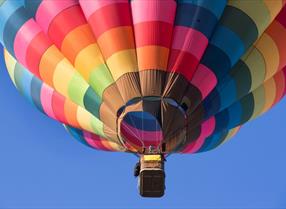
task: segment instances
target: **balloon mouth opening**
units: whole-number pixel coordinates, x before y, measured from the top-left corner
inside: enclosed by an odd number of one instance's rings
[[[182,114],[186,115],[187,110],[188,108],[186,104],[184,103],[180,104],[175,101],[174,99],[166,97],[152,96],[146,96],[144,97],[136,97],[128,101],[126,104],[119,108],[119,109],[117,112],[117,117],[120,117],[121,115],[125,110],[128,106],[131,106],[136,104],[140,102],[161,102],[161,101],[165,102],[170,105],[179,109]]]
[[[161,144],[163,140],[163,134],[161,126],[158,119],[148,112],[140,111],[132,111],[134,112],[129,112],[124,116],[122,121],[120,125],[120,129],[121,137],[122,137],[134,146],[139,147],[146,147],[144,148],[151,147],[158,148]]]
[[[169,98],[155,97],[140,97],[132,99],[119,109],[117,113],[117,133],[119,138],[124,146],[129,150],[136,150],[143,153],[162,153],[166,150],[165,145],[166,136],[170,135],[166,129],[166,117],[171,117],[167,110],[164,113],[164,109],[172,108],[174,110],[182,117],[186,117],[186,111],[183,105],[178,104],[175,100]],[[169,126],[172,125],[171,123],[176,123],[173,117],[170,124],[169,120]],[[167,128],[172,129],[172,126]]]

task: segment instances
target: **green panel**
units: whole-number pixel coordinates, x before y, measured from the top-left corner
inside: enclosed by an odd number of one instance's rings
[[[91,87],[89,87],[86,92],[84,96],[84,103],[85,109],[91,113],[98,118],[99,118],[99,109],[101,101],[100,97],[95,93]]]
[[[16,63],[14,73],[14,77],[15,85],[20,93],[23,94],[23,89],[21,79],[23,75],[23,71],[22,68],[19,63]]]
[[[99,67],[92,71],[90,77],[89,82],[90,84],[100,97],[102,97],[103,91],[110,85],[114,82],[114,81],[108,69],[105,64],[103,64],[99,66]]]
[[[257,27],[255,23],[249,16],[239,9],[231,6],[227,6],[220,21],[221,24],[229,29],[235,33],[241,40],[244,44],[245,49],[248,49],[258,37],[258,31]]]
[[[89,86],[87,84],[81,77],[78,73],[75,73],[75,74],[71,80],[68,87],[68,92],[69,96],[73,102],[80,105],[80,106],[84,107],[84,97],[87,90]]]
[[[270,15],[269,11],[265,4],[262,0],[230,0],[228,3],[228,5],[230,5],[239,9],[248,15],[255,23],[257,27],[259,34],[260,35],[261,35],[270,23],[271,18]]]
[[[252,80],[251,79],[251,75],[247,65],[242,61],[241,60],[234,66],[235,67],[231,70],[230,75],[235,81],[236,85],[236,94],[238,99],[242,97],[248,93],[250,89]]]
[[[254,98],[252,93],[251,93],[241,99],[240,102],[243,112],[242,116],[241,117],[241,124],[243,124],[247,122],[251,118],[253,114],[255,102],[254,104]]]
[[[253,90],[254,104],[254,112],[251,118],[252,119],[253,119],[259,115],[262,111],[264,107],[265,103],[265,92],[264,85],[261,86],[254,91]]]
[[[2,6],[2,4],[7,0],[0,0],[0,6]]]
[[[93,129],[96,134],[105,138],[106,138],[106,137],[103,131],[103,123],[101,121],[94,117],[92,117],[91,120],[91,125]]]
[[[15,74],[15,68],[17,63],[15,61],[15,64],[8,66],[8,63],[6,63],[6,70],[7,70],[10,77],[14,85],[17,87],[15,81],[15,77],[14,72]]]

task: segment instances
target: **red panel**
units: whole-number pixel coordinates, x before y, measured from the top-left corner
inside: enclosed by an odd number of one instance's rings
[[[127,142],[128,143],[132,145],[133,146],[137,147],[141,147],[142,145],[142,144],[137,137],[138,136],[135,136],[131,134],[124,128],[121,127],[121,134]]]
[[[148,45],[157,45],[162,46],[167,48],[171,48],[170,47],[172,40],[172,33],[173,27],[171,24],[163,22],[153,21],[155,22],[145,22],[134,25],[134,31],[136,39],[136,47],[140,47]]]
[[[39,78],[41,78],[39,72],[39,66],[42,56],[45,52],[52,44],[52,42],[48,39],[44,33],[45,32],[40,32],[40,33],[35,36],[35,37],[31,42],[27,49],[26,56],[26,61],[28,69],[35,75]]]
[[[60,121],[62,123],[66,123],[66,124],[68,123],[64,114],[65,110],[64,112],[65,98],[56,92],[54,92],[52,98],[52,105],[53,111],[58,121]]]
[[[89,145],[97,149],[101,150],[110,151],[110,149],[106,148],[101,142],[102,139],[98,136],[94,134],[84,131],[83,134],[84,132],[84,138]]]
[[[129,3],[116,3],[118,4],[114,4],[106,6],[100,9],[99,9],[92,14],[88,20],[94,32],[96,37],[98,37],[103,33],[108,30],[112,28],[123,26],[130,26],[132,25],[132,21],[130,8]]]
[[[275,99],[273,103],[273,105],[280,101],[283,96],[285,87],[285,80],[283,71],[279,72],[273,77],[275,81],[276,89],[276,95]]]
[[[286,65],[283,69],[284,76],[285,82],[286,80]],[[286,84],[285,86],[284,89],[285,87],[284,92],[284,97],[286,94]]]
[[[67,34],[71,31],[77,27],[81,25],[87,24],[83,13],[79,5],[78,5],[71,7],[63,11],[56,16],[50,25],[48,31],[48,35],[58,48],[62,48],[61,47],[62,42]]]
[[[168,71],[175,72],[179,72],[185,76],[190,82],[192,78],[197,66],[199,62],[199,60],[193,55],[187,52],[182,51],[173,49],[171,52],[170,59],[169,57]]]
[[[276,20],[278,20],[285,28],[286,26],[286,6],[284,6],[282,10],[281,10],[279,14],[276,18]],[[286,0],[285,0],[284,4],[286,1]]]

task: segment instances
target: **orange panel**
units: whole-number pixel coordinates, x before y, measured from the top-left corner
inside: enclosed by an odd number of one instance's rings
[[[133,33],[132,27],[128,26],[124,27],[119,27],[111,29],[103,33],[97,40],[101,50],[106,60],[108,58],[113,54],[120,51],[134,48],[134,44]]]
[[[81,128],[77,120],[77,110],[78,106],[69,100],[67,98],[64,105],[64,113],[66,118],[69,123],[70,124],[74,127],[77,128]]]
[[[275,75],[274,78],[276,85],[276,98],[275,96],[274,104],[275,104],[282,98],[284,94],[285,84],[285,79],[283,71],[281,71]]]
[[[53,87],[53,78],[54,72],[58,63],[62,61],[64,58],[63,56],[56,47],[56,46],[53,45],[44,53],[41,59],[39,67],[39,71],[40,75],[44,82]]]
[[[94,43],[96,43],[96,40],[92,33],[92,32],[88,24],[87,24],[80,26],[70,32],[65,38],[62,43],[61,50],[62,52],[70,62],[74,63],[75,59],[79,52],[86,47]]]
[[[154,46],[147,46],[143,47],[137,48],[137,54],[139,70],[154,69],[166,70],[167,68],[168,61],[169,49],[164,47]]]
[[[279,70],[281,70],[286,64],[286,49],[285,44],[286,30],[279,22],[275,21],[270,25],[272,26],[267,29],[267,34],[269,34],[275,42],[279,51],[280,62],[279,65]]]

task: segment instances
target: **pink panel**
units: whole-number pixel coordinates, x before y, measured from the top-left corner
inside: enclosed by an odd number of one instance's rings
[[[51,22],[57,14],[64,10],[65,9],[78,4],[78,1],[74,0],[59,0],[55,1],[47,0],[43,0],[43,1],[40,5],[35,16],[36,20],[40,26],[41,26],[45,33],[47,33],[49,26]]]
[[[176,2],[172,0],[163,0],[165,1],[157,0],[151,0],[153,1],[147,0],[139,0],[137,1],[131,1],[132,13],[133,19],[133,23],[136,24],[142,22],[155,21],[159,21],[166,22],[172,24],[173,24],[176,11]]]
[[[132,147],[131,144],[136,146],[140,146],[139,147],[143,146],[143,142],[140,141],[138,135],[138,133],[130,132],[123,123],[122,125],[121,123],[121,136],[124,136],[125,141],[125,145],[128,146]]]
[[[128,130],[128,133],[135,136],[138,139],[140,139],[145,142],[144,143],[145,146],[154,145],[159,145],[161,142],[163,138],[163,135],[161,131],[143,131],[135,128],[131,126],[124,122],[122,122],[122,127],[120,128],[125,128],[123,129]],[[126,140],[128,140],[127,138]]]
[[[87,19],[97,10],[103,7],[107,6],[111,4],[120,3],[128,3],[128,0],[102,0],[98,1],[90,0],[80,0],[80,5],[82,9],[84,12],[86,19]]]
[[[217,79],[214,73],[204,65],[202,64],[200,64],[197,69],[195,73],[191,82],[194,86],[196,86],[201,92],[203,100],[217,84]]]
[[[14,48],[16,57],[20,63],[21,63],[25,66],[27,66],[26,59],[26,55],[27,49],[29,45],[35,36],[41,32],[41,30],[39,26],[37,25],[33,19],[31,19],[25,23],[19,30],[15,38],[14,44]]]
[[[174,40],[173,38],[173,43],[172,48],[175,49],[188,52],[195,56],[198,60],[200,60],[208,44],[208,39],[200,32],[191,28],[189,28],[181,26],[176,26],[174,29],[173,33]]]
[[[84,138],[89,145],[97,149],[104,150],[108,150],[105,146],[104,147],[100,141],[101,140],[99,136],[95,135],[85,131],[83,131]]]
[[[51,88],[47,85],[43,83],[41,91],[41,102],[44,112],[50,117],[56,120],[58,120],[57,119],[54,114],[52,106],[52,100],[53,92],[54,92],[52,88]]]
[[[96,142],[93,138],[92,140],[92,136],[91,133],[84,131],[83,132],[83,136],[87,143],[91,146],[97,149],[100,149],[100,145],[99,147],[97,142],[96,144]]]
[[[215,129],[215,119],[213,116],[206,121],[201,124],[201,133],[198,139],[187,146],[183,151],[183,153],[194,153],[198,151],[204,143],[206,138],[210,136],[213,132]]]
[[[201,134],[205,137],[209,137],[213,132],[215,128],[216,120],[215,122],[215,117],[212,117],[210,118],[204,122],[202,124],[202,129]]]

